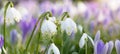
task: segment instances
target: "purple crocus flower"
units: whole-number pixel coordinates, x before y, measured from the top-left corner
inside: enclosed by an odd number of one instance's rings
[[[32,18],[28,21],[24,21],[24,20],[20,22],[20,27],[22,31],[22,35],[23,43],[25,40],[26,36],[30,31],[31,33],[31,31],[35,25],[36,23],[36,19],[34,18]]]
[[[16,30],[15,29],[10,32],[11,39],[11,43],[14,44],[17,42],[17,34],[18,34]]]
[[[100,40],[96,42],[94,48],[94,54],[111,54],[113,47],[113,41],[109,41],[108,43],[104,44],[105,43],[101,40]]]
[[[100,40],[100,31],[98,30],[95,36],[94,43],[95,43]]]
[[[4,40],[3,35],[0,35],[0,47],[1,49],[4,44]]]
[[[120,41],[118,40],[115,41],[115,46],[117,54],[120,54]]]

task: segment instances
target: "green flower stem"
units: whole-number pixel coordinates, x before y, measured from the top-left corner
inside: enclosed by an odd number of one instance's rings
[[[52,17],[52,13],[50,12],[46,12],[48,13],[43,14],[43,18],[41,17],[42,18],[40,22],[40,30],[45,17],[44,17],[45,15],[47,20],[50,18],[48,17]],[[37,38],[38,43],[37,41],[38,44],[37,45],[36,52],[38,52],[39,47],[39,43],[41,35],[41,29],[39,32],[38,40]]]
[[[4,46],[6,49],[6,16],[7,10],[10,4],[10,7],[13,7],[13,3],[12,2],[8,2],[5,6],[4,13],[4,23],[3,28],[4,26],[3,30],[4,28],[3,32],[4,30],[4,35],[3,33],[4,37],[4,44],[5,42]]]
[[[45,16],[51,12],[47,12],[42,14],[42,15],[39,17],[38,21],[36,23],[32,32],[31,34],[30,37],[27,43],[26,48],[25,48],[25,52],[27,52],[30,43],[34,34],[34,32],[36,30],[37,26],[39,24],[40,19],[42,19],[42,22],[44,20],[44,16]],[[40,27],[41,27],[41,24],[40,24]],[[43,18],[43,19],[42,18]],[[41,32],[40,32],[41,33]]]
[[[66,16],[69,17],[70,17],[68,13],[69,12],[64,12],[61,18],[62,21]]]

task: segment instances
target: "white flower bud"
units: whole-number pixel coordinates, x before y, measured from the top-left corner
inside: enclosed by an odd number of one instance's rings
[[[48,51],[48,53],[46,54],[51,54],[52,52],[52,50],[54,54],[60,54],[60,52],[58,48],[56,47],[54,43],[52,43],[49,48]]]
[[[71,35],[72,32],[76,33],[77,32],[77,28],[76,24],[71,18],[67,18],[66,20],[61,22],[61,31],[63,32],[64,31],[69,35]]]
[[[93,45],[94,47],[94,42],[90,36],[89,36],[85,33],[84,32],[81,38],[80,37],[79,46],[81,48],[83,48],[86,43],[87,43],[86,40],[89,39]]]

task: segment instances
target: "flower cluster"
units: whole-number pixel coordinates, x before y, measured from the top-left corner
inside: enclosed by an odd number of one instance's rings
[[[119,19],[120,9],[119,11],[120,6],[120,2],[119,0],[113,1],[115,0],[103,1],[104,0],[96,1],[92,1],[94,0],[88,1],[78,1],[68,0],[54,1],[54,2],[47,0],[38,2],[37,0],[29,0],[23,1],[25,0],[19,0],[19,2],[18,3],[10,1],[0,1],[0,5],[5,5],[1,8],[0,13],[0,54],[120,54],[120,39],[119,35],[120,30]]]

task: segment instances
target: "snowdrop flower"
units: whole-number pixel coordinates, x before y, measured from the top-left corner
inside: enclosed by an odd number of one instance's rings
[[[43,35],[50,35],[50,36],[54,35],[57,31],[56,27],[57,29],[57,27],[52,21],[48,20],[44,20],[44,22],[43,22],[41,27],[41,31]]]
[[[46,54],[51,54],[52,52],[52,50],[54,54],[60,54],[60,51],[59,50],[54,43],[52,43],[49,48],[48,51],[48,53]]]
[[[80,25],[78,25],[78,28],[81,33],[82,33],[83,29],[84,28]]]
[[[105,43],[101,40],[100,40],[96,42],[94,48],[94,54],[111,54],[111,52],[113,48],[113,41],[109,41],[108,43],[104,44]]]
[[[11,7],[9,6],[6,12],[6,23],[7,25],[12,24],[16,23],[14,22],[18,22],[22,19],[21,15],[18,10],[17,10],[13,7]],[[5,18],[3,17],[4,13],[4,10],[6,9],[2,8],[0,12],[0,13],[2,16],[2,18]],[[1,20],[5,21],[4,20],[4,19]]]
[[[94,42],[90,36],[89,36],[85,33],[84,32],[79,42],[79,47],[82,48],[83,48],[86,42],[86,39],[89,39],[94,47]]]
[[[6,18],[9,20],[11,18],[18,22],[22,19],[21,17],[21,13],[20,15],[19,10],[18,12],[15,8],[11,7],[12,8],[8,8],[6,15]]]
[[[13,7],[9,7],[6,13],[6,23],[9,24],[7,23],[12,24],[14,24],[16,20],[17,23],[18,22],[22,19],[21,14],[18,12],[20,11],[18,11]]]
[[[118,40],[115,41],[115,46],[117,54],[120,54],[120,41]]]
[[[76,33],[77,32],[77,28],[76,24],[71,18],[67,18],[67,19],[61,22],[61,31],[63,32],[64,31],[69,35],[71,35],[72,32]]]

